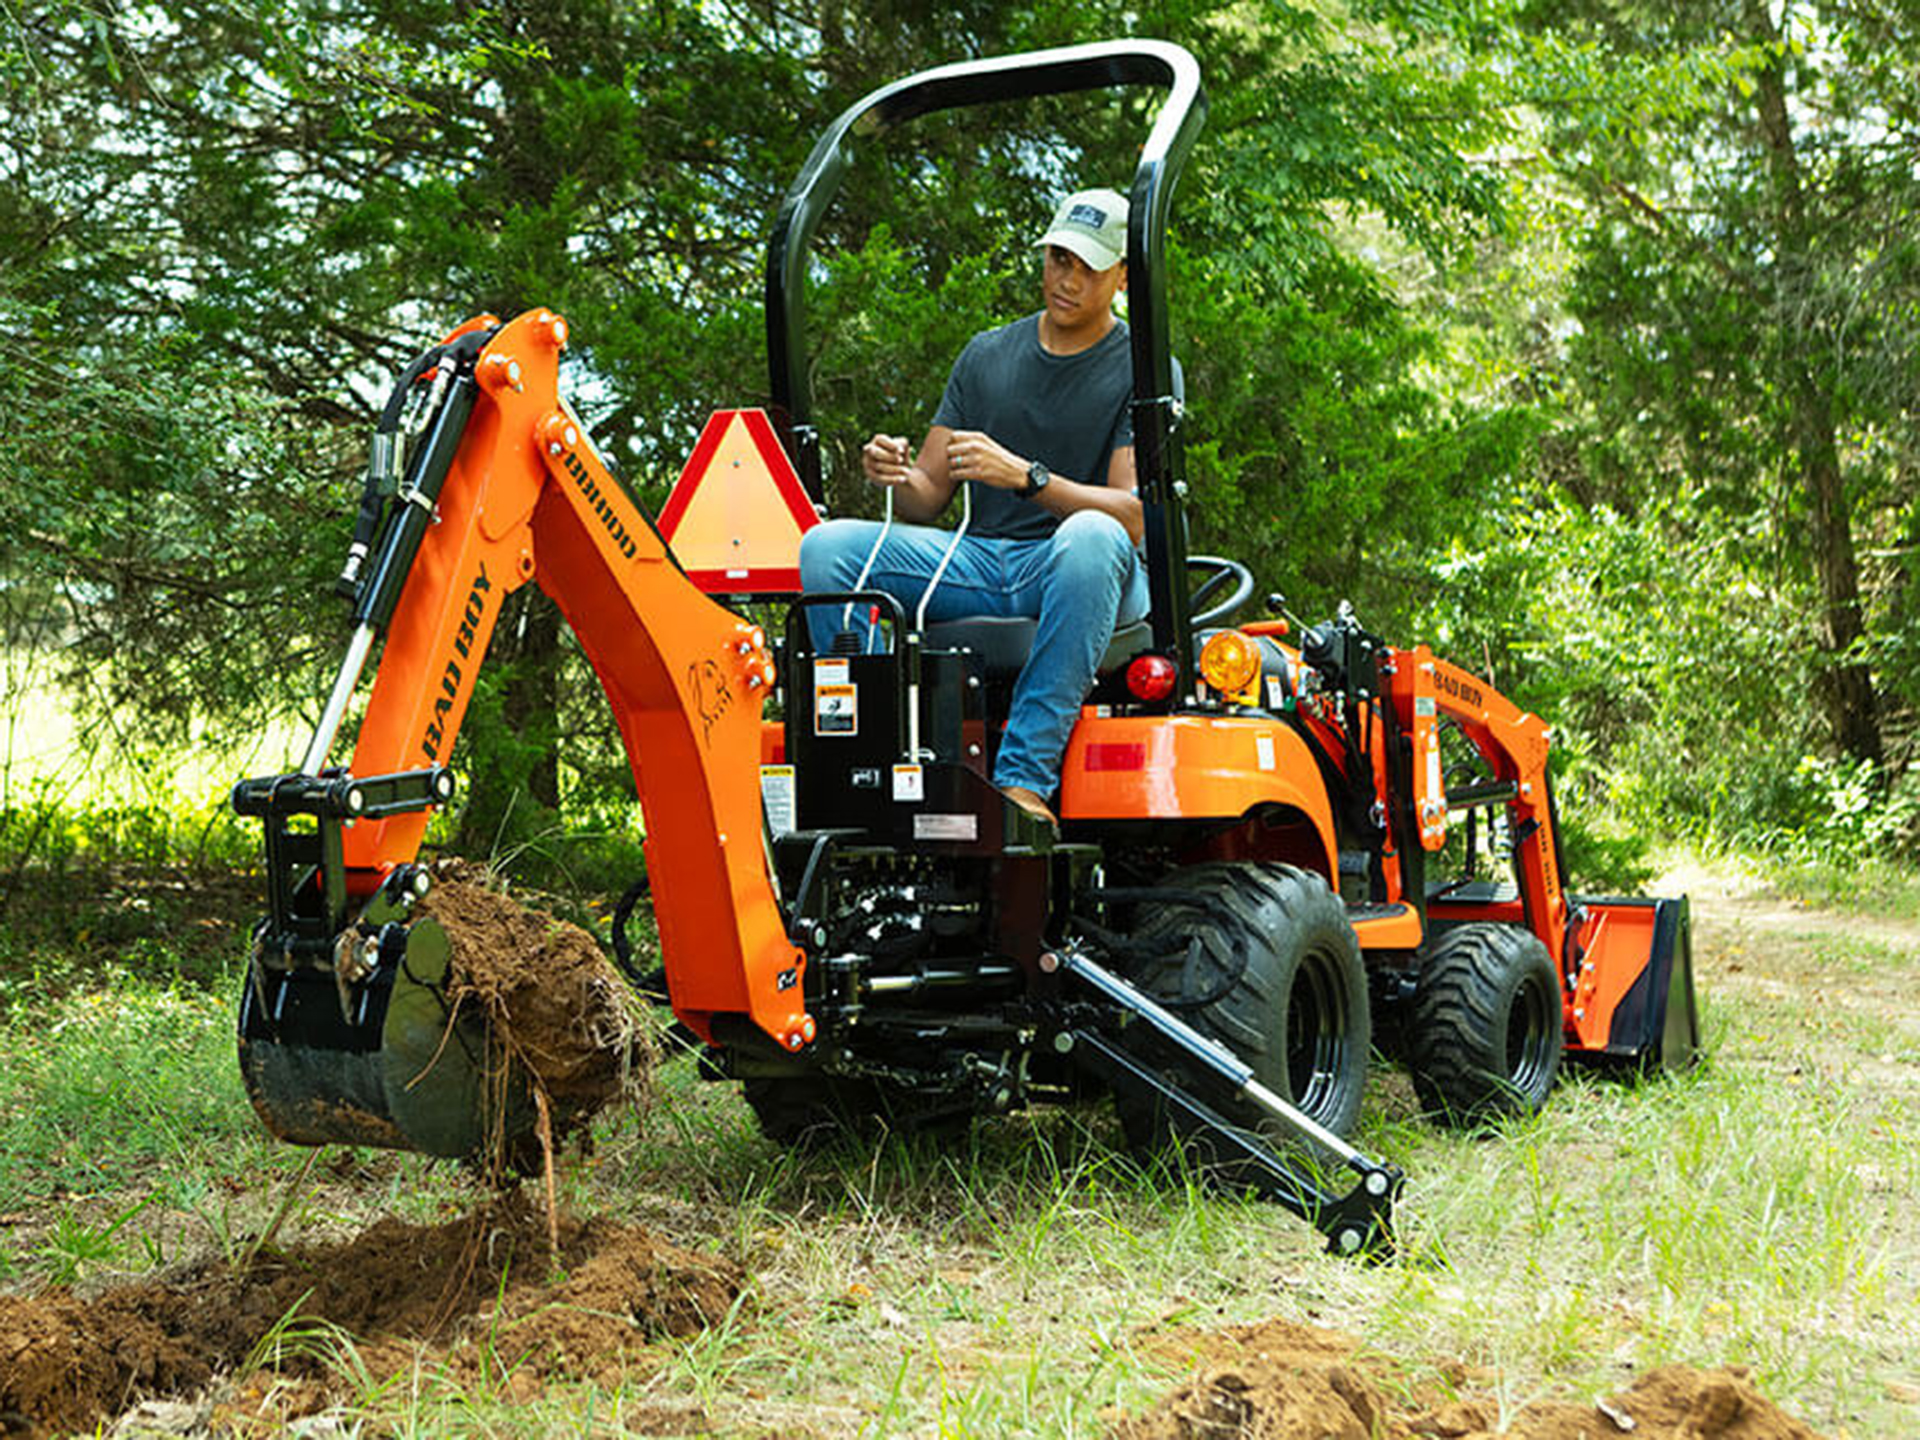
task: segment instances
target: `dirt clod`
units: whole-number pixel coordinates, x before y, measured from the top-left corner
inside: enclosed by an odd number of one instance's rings
[[[1357,1340],[1309,1327],[1274,1321],[1202,1338],[1193,1348],[1214,1360],[1144,1415],[1117,1421],[1108,1432],[1109,1440],[1494,1440],[1596,1440],[1625,1433],[1609,1412],[1631,1418],[1634,1440],[1821,1440],[1815,1433],[1761,1395],[1743,1369],[1709,1370],[1675,1364],[1653,1370],[1602,1407],[1541,1401],[1503,1419],[1497,1399],[1469,1394],[1405,1401],[1406,1383],[1385,1358],[1361,1356]]]
[[[34,1297],[0,1296],[0,1415],[15,1414],[30,1433],[64,1434],[122,1412],[142,1397],[195,1393],[218,1375],[268,1370],[298,1383],[256,1387],[277,1394],[282,1418],[321,1409],[356,1367],[377,1382],[407,1371],[424,1357],[449,1377],[512,1372],[515,1384],[535,1391],[550,1378],[609,1378],[632,1364],[650,1339],[692,1334],[726,1317],[740,1293],[744,1275],[723,1260],[674,1248],[644,1230],[603,1218],[560,1217],[558,1268],[549,1268],[548,1215],[511,1194],[466,1217],[428,1228],[384,1219],[348,1242],[263,1253],[244,1275],[228,1262],[209,1262],[82,1299],[60,1289]]]
[[[557,1141],[582,1128],[595,1113],[614,1101],[640,1095],[654,1059],[647,1032],[636,1021],[629,991],[590,934],[544,911],[523,906],[469,863],[442,862],[420,912],[444,928],[451,943],[450,1000],[480,1006],[498,1043],[530,1073],[551,1107],[553,1138]]]

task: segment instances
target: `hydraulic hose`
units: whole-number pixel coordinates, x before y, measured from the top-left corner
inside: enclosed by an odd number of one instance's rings
[[[444,382],[446,389],[428,423],[426,439],[413,461],[398,496],[397,515],[389,522],[374,563],[373,572],[359,591],[354,618],[357,625],[365,625],[383,633],[390,620],[420,544],[430,526],[436,502],[459,447],[479,392],[473,372],[475,358],[489,337],[478,333],[467,335],[446,348],[444,363],[454,367],[450,377],[444,373],[434,385],[437,391]]]
[[[374,436],[347,558],[334,586],[344,599],[357,600],[364,564],[376,538],[385,507],[385,499],[396,485],[399,467],[399,423],[413,385],[446,354],[447,346],[438,344],[416,357],[402,373],[384,405]]]

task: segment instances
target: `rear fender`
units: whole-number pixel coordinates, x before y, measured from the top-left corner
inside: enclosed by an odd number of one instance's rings
[[[1103,716],[1084,711],[1070,738],[1062,769],[1061,817],[1073,821],[1238,818],[1266,805],[1299,813],[1312,829],[1313,869],[1337,878],[1337,846],[1331,808],[1317,764],[1307,745],[1285,722],[1250,716]]]

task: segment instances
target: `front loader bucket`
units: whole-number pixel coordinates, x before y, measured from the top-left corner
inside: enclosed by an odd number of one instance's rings
[[[480,1015],[450,1004],[444,995],[451,949],[445,931],[430,919],[406,927],[404,952],[363,981],[343,987],[328,972],[267,970],[254,961],[242,999],[239,1040],[241,1070],[249,1097],[270,1133],[287,1142],[312,1145],[339,1143],[412,1150],[448,1159],[514,1154],[532,1131],[533,1110],[525,1084],[491,1043]]]
[[[1693,979],[1690,910],[1687,898],[1572,898],[1575,915],[1584,917],[1573,933],[1577,948],[1570,951],[1573,987],[1573,1018],[1567,1054],[1572,1060],[1622,1060],[1643,1069],[1681,1070],[1695,1062],[1701,1045]]]

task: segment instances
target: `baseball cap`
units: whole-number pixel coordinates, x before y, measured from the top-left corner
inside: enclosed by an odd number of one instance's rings
[[[1129,202],[1115,190],[1099,188],[1075,192],[1061,202],[1047,232],[1036,242],[1039,247],[1058,245],[1076,255],[1095,271],[1106,271],[1126,258]]]

